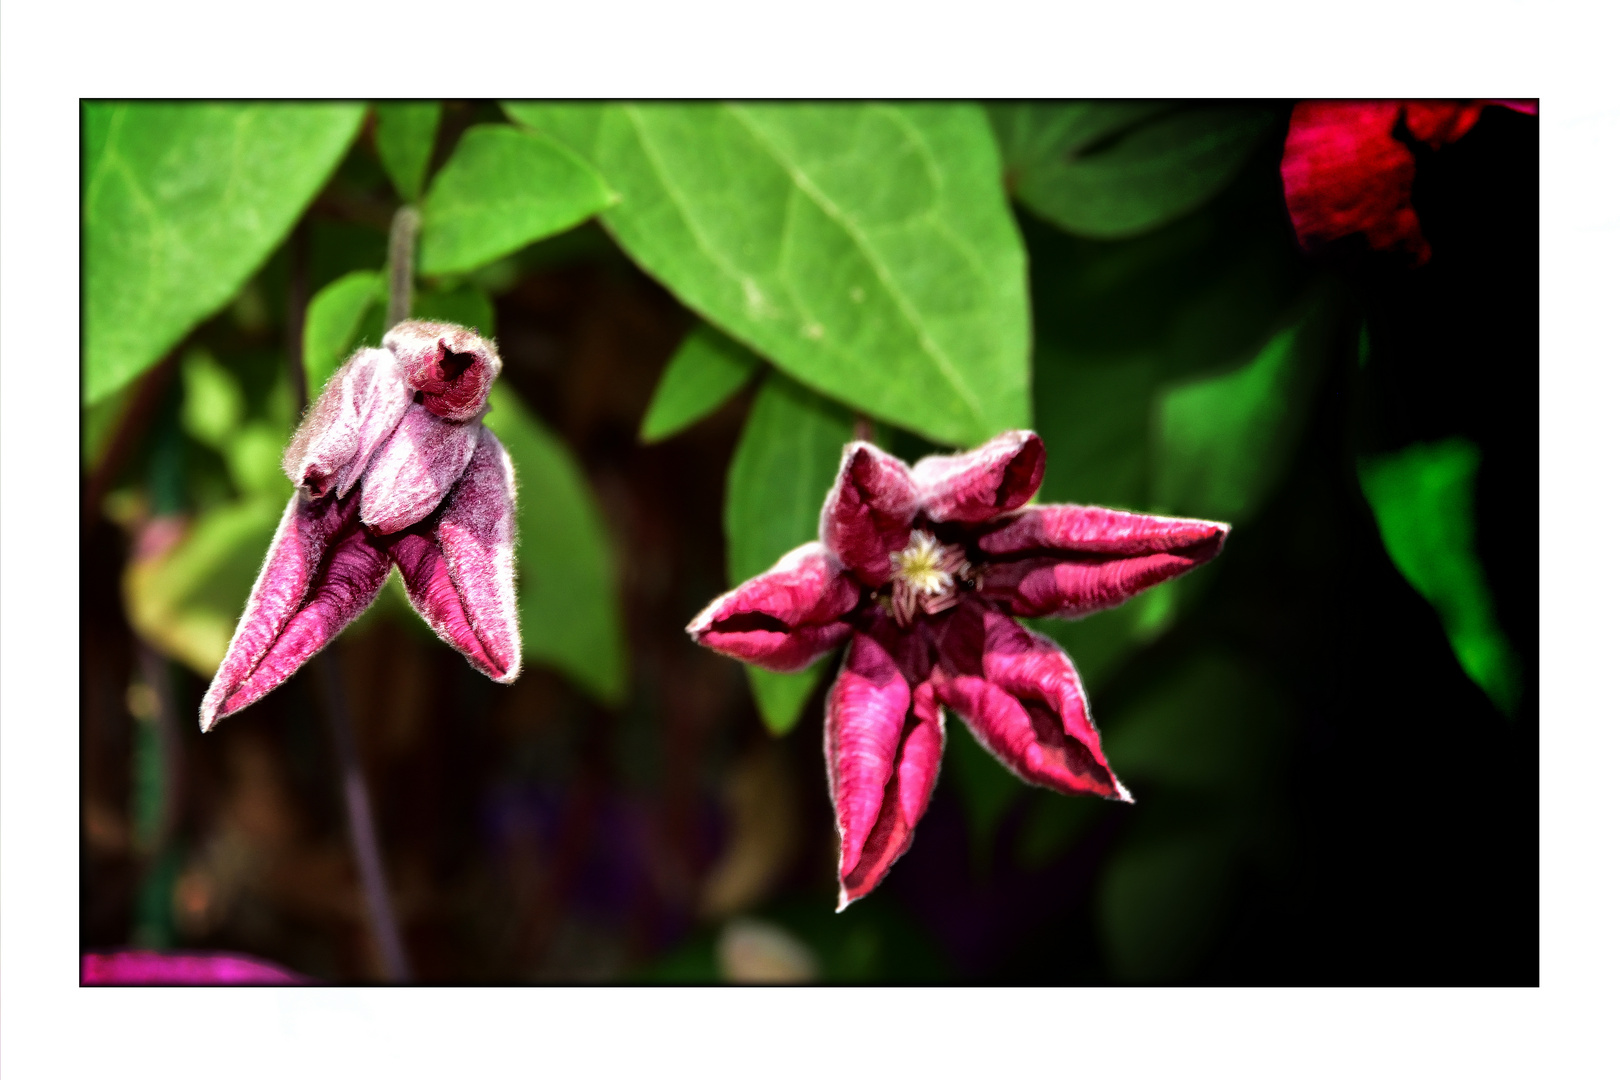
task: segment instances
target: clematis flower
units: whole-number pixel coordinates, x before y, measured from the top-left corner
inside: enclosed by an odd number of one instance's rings
[[[1535,102],[1484,101],[1314,101],[1297,104],[1292,115],[1281,166],[1286,201],[1300,244],[1309,251],[1352,234],[1364,234],[1371,249],[1404,252],[1416,266],[1427,261],[1431,253],[1410,199],[1417,164],[1408,146],[1396,137],[1397,124],[1402,121],[1412,137],[1437,149],[1462,137],[1475,125],[1485,105],[1498,105],[1534,114]]]
[[[1055,642],[1022,626],[1015,617],[1080,617],[1114,605],[1214,558],[1230,527],[1214,522],[1148,516],[1075,505],[1026,506],[1045,474],[1045,446],[1034,432],[1012,430],[967,453],[923,458],[913,468],[863,440],[846,445],[840,470],[823,506],[819,540],[793,549],[769,570],[714,600],[686,628],[695,641],[723,654],[776,671],[797,671],[836,647],[849,646],[826,701],[824,749],[840,844],[840,910],[874,888],[908,846],[937,780],[944,743],[944,708],[955,711],[985,748],[1024,781],[1061,791],[1131,801],[1108,765],[1074,663]]]
[[[224,659],[200,706],[203,731],[279,686],[373,602],[393,567],[399,568],[411,605],[441,638],[492,679],[508,684],[519,675],[521,650],[514,588],[515,486],[511,461],[497,437],[482,424],[488,391],[502,364],[493,345],[460,326],[416,320],[399,323],[385,335],[382,348],[361,349],[333,375],[289,444],[282,466],[296,486]]]
[[[87,953],[81,957],[81,985],[164,986],[237,985],[304,985],[312,980],[275,964],[249,956],[227,953],[164,953],[142,950],[130,950],[110,953]]]

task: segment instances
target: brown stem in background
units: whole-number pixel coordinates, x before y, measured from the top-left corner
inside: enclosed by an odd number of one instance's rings
[[[421,216],[414,206],[404,204],[395,214],[390,228],[388,268],[388,286],[389,294],[386,325],[389,328],[409,317],[412,303],[414,252]]]
[[[177,349],[141,377],[134,395],[119,420],[116,428],[85,482],[81,506],[81,520],[86,525],[99,514],[101,503],[121,467],[125,465],[144,435],[161,402],[176,368],[179,353]],[[87,528],[81,528],[81,537],[87,535]]]
[[[871,442],[873,435],[872,421],[863,413],[856,413],[853,432],[855,440]]]
[[[312,660],[322,688],[335,755],[339,764],[341,785],[351,847],[356,861],[369,922],[387,980],[394,983],[410,982],[412,977],[398,924],[393,910],[370,803],[342,683],[342,674],[330,650],[323,651]]]
[[[181,793],[181,748],[178,717],[171,671],[168,659],[137,635],[134,639],[140,678],[152,693],[152,704],[155,715],[150,719],[156,726],[162,784],[157,822],[147,853],[149,865],[155,863],[168,846],[177,826]]]
[[[317,654],[311,661],[321,688],[340,780],[348,834],[363,893],[368,923],[387,979],[395,984],[411,981],[412,976],[391,899],[352,722],[333,649],[335,645]],[[308,388],[303,365],[303,333],[308,292],[308,242],[302,223],[292,238],[286,352],[299,415],[308,407]],[[390,261],[390,311],[395,301],[394,278],[397,269],[391,242]],[[404,271],[408,289],[410,269],[408,246]]]
[[[309,288],[308,283],[309,241],[307,221],[301,220],[291,235],[289,252],[291,268],[287,298],[287,325],[286,332],[288,367],[288,375],[296,406],[296,415],[301,417],[307,406],[309,398],[309,388],[303,360],[303,344]]]

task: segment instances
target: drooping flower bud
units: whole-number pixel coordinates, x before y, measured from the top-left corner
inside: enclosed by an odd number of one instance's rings
[[[384,337],[383,344],[398,360],[406,381],[413,391],[420,393],[422,405],[435,415],[453,421],[466,421],[475,418],[483,408],[492,383],[503,365],[494,346],[469,329],[452,324],[422,320],[408,320],[395,325]]]
[[[412,390],[405,381],[399,362],[385,349],[363,349],[355,353],[333,376],[298,428],[283,457],[283,470],[294,483],[316,499],[332,491],[343,498],[361,477],[375,452],[391,435],[411,403]]]

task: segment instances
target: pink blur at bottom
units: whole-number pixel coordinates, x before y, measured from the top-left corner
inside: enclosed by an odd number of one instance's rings
[[[135,950],[101,954],[89,953],[81,957],[81,985],[168,986],[241,985],[304,985],[313,982],[308,978],[269,962],[241,955],[225,953],[190,953],[168,954],[151,951]]]

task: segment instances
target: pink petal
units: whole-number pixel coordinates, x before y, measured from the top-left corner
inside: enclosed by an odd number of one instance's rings
[[[924,683],[916,696],[895,658],[873,637],[857,631],[827,700],[824,746],[831,795],[840,839],[840,910],[871,891],[910,844],[916,826],[926,807],[937,779],[944,741],[943,712]]]
[[[467,468],[484,427],[476,421],[459,422],[442,419],[423,406],[412,404],[388,440],[380,447],[362,481],[361,521],[376,534],[392,534],[428,517]]]
[[[856,440],[845,447],[840,470],[824,504],[820,524],[820,538],[830,551],[865,584],[875,586],[887,581],[891,572],[889,553],[905,548],[913,522],[920,508],[920,496],[907,464],[868,443]]]
[[[1534,99],[1490,99],[1486,104],[1498,105],[1520,113],[1534,116],[1538,115],[1539,101]]]
[[[1392,135],[1402,104],[1400,102],[1302,102],[1294,108],[1281,166],[1286,201],[1300,244],[1308,250],[1354,234],[1364,234],[1371,249],[1404,251],[1420,264],[1431,254],[1410,199],[1416,164],[1411,152]]]
[[[987,555],[1002,556],[1042,553],[1129,556],[1166,552],[1189,553],[1213,546],[1207,557],[1217,554],[1231,526],[1224,523],[1138,514],[1105,508],[1064,504],[1033,506],[1010,516],[977,538],[978,547]]]
[[[81,957],[81,985],[168,986],[234,985],[307,985],[311,980],[278,965],[247,956],[224,953],[171,954],[131,950],[104,954],[88,953]]]
[[[503,365],[494,345],[467,328],[453,324],[420,320],[408,320],[395,325],[384,337],[383,345],[397,357],[409,386],[422,394],[422,405],[436,415],[452,421],[468,421],[480,415],[492,384]]]
[[[1023,617],[1059,616],[1073,618],[1123,603],[1141,591],[1186,572],[1216,557],[1230,528],[1217,522],[1140,515],[1094,507],[1056,505],[1026,508],[978,539],[980,550],[993,559],[982,567],[977,595]]]
[[[399,567],[412,605],[443,641],[462,652],[476,668],[498,682],[511,683],[521,671],[521,642],[517,620],[514,563],[515,525],[515,482],[510,458],[494,434],[480,424],[473,424],[478,433],[477,450],[438,518],[425,532],[416,530],[389,538],[389,555]]]
[[[861,589],[839,567],[820,542],[810,542],[788,552],[770,569],[717,598],[691,621],[686,630],[693,640],[720,653],[776,671],[797,671],[848,639],[850,626],[841,620],[859,603]]]
[[[201,729],[208,731],[223,717],[244,708],[286,680],[372,603],[386,579],[390,561],[358,525],[358,497],[311,500],[305,493],[295,492],[284,514],[225,657],[200,706]]]
[[[923,511],[934,521],[983,522],[1024,505],[1034,494],[1044,477],[1045,454],[1043,441],[1032,431],[1007,431],[975,449],[954,455],[925,457],[912,467],[912,476],[921,494]]]
[[[346,496],[365,470],[377,448],[393,431],[411,402],[412,392],[394,355],[383,349],[362,349],[349,359],[328,381],[322,393],[306,415],[285,451],[282,467],[291,480],[316,498],[335,490],[339,497]]]
[[[979,605],[964,605],[950,621],[948,633],[953,640],[943,643],[941,665],[933,680],[939,699],[961,716],[980,743],[1023,780],[1069,794],[1094,794],[1130,802],[1130,796],[1109,769],[1077,674],[1070,658],[1052,640],[1029,631],[1005,615]]]
[[[1413,136],[1435,149],[1461,138],[1476,124],[1484,103],[1456,101],[1410,101],[1405,103],[1404,116],[1407,128]]]

